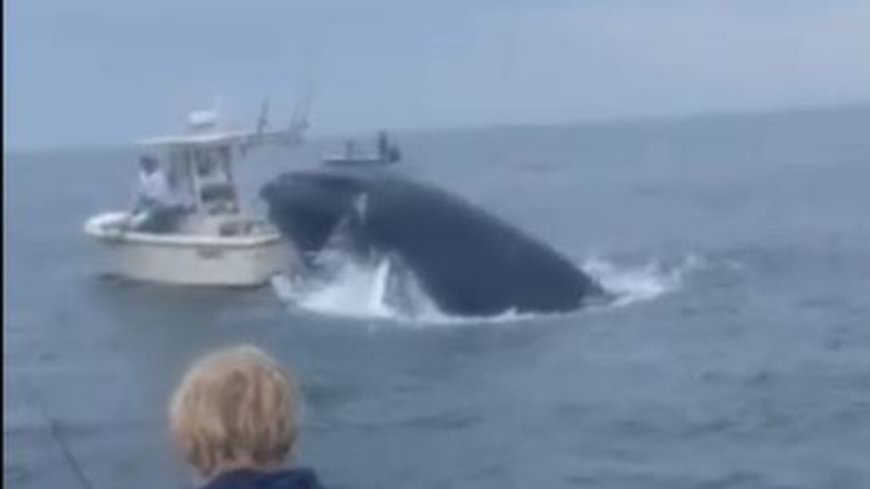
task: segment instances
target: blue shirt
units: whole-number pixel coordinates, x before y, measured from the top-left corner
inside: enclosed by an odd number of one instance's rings
[[[244,469],[228,472],[220,475],[205,485],[202,489],[324,489],[313,470],[302,468],[267,472],[250,469]]]

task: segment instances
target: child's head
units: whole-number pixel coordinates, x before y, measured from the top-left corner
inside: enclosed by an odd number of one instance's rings
[[[296,385],[275,361],[255,347],[243,346],[215,352],[201,359],[190,369],[173,395],[169,410],[171,432],[177,444],[190,464],[207,478],[227,470],[238,468],[272,467],[282,464],[289,455],[298,434]]]

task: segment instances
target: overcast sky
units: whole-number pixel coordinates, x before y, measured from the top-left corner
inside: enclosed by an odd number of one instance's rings
[[[207,106],[219,92],[225,109],[238,120],[251,123],[263,96],[272,98],[274,120],[290,113],[294,98],[311,86],[316,87],[311,122],[318,133],[342,133],[381,128],[429,128],[510,123],[538,123],[761,109],[870,101],[870,0],[431,0],[4,0],[4,137],[10,146],[44,146],[116,143],[177,129],[189,110]]]

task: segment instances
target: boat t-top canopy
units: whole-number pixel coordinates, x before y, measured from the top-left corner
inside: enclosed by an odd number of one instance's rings
[[[238,130],[220,127],[220,117],[217,109],[191,112],[188,116],[188,133],[144,139],[138,142],[140,146],[161,148],[172,150],[192,150],[225,147],[231,148],[236,147],[245,150],[257,144],[268,143],[281,143],[285,145],[295,145],[302,142],[304,131],[308,128],[303,116],[295,116],[284,130],[265,131],[268,124],[267,117],[268,105],[264,104],[255,131]]]
[[[266,132],[265,108],[255,131],[238,130],[219,126],[217,110],[193,112],[188,119],[188,133],[145,139],[138,142],[139,146],[165,152],[159,164],[167,170],[172,187],[183,196],[189,196],[193,210],[210,214],[223,213],[235,213],[239,211],[239,202],[232,168],[238,158],[244,156],[251,147],[267,143],[277,143],[289,146],[301,143],[306,124],[300,120],[291,123],[286,129]]]
[[[176,148],[186,148],[216,146],[227,146],[240,145],[256,137],[256,133],[248,131],[214,131],[216,132],[181,134],[150,138],[138,141],[138,145],[147,147]]]
[[[294,145],[300,143],[302,139],[302,128],[291,128],[283,131],[273,131],[263,132],[232,130],[221,130],[205,132],[196,132],[185,134],[165,136],[145,139],[138,142],[138,146],[174,150],[191,150],[224,147],[238,147],[242,149],[246,149],[256,144],[275,142],[287,145]]]

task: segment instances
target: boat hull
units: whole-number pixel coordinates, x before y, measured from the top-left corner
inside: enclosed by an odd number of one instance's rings
[[[95,217],[86,224],[85,233],[92,237],[101,247],[101,269],[105,274],[131,280],[186,286],[219,287],[252,287],[262,285],[278,274],[292,274],[300,265],[292,244],[277,233],[264,233],[246,236],[177,236],[123,231],[106,223],[124,218],[120,213]]]

